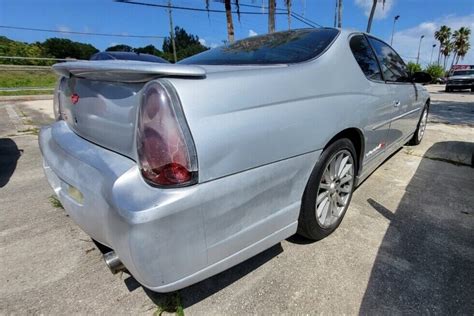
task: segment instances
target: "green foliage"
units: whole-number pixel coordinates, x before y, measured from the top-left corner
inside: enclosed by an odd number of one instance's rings
[[[422,69],[421,65],[410,61],[410,62],[407,63],[407,67],[410,74],[415,74],[413,73],[418,72],[422,71]]]
[[[151,44],[144,47],[135,48],[134,51],[134,52],[138,53],[154,55],[159,57],[163,56],[163,52],[158,49],[153,45],[152,46]]]
[[[50,38],[43,42],[42,45],[48,55],[54,56],[56,58],[73,58],[87,60],[91,57],[90,56],[98,51],[95,47],[90,44],[86,44],[72,41],[68,39],[58,38]]]
[[[48,198],[51,204],[54,208],[60,208],[64,209],[64,206],[63,208],[62,204],[56,196],[52,195]]]
[[[202,45],[199,40],[199,37],[195,35],[189,34],[182,28],[176,25],[175,30],[175,41],[176,47],[177,59],[180,60],[204,51],[210,49]],[[172,42],[170,37],[166,37],[163,42],[163,47],[162,45],[163,53],[163,57],[169,61],[173,61],[173,51]]]
[[[164,56],[162,51],[161,51],[153,45],[149,45],[142,47],[134,48],[130,46],[123,44],[119,44],[107,48],[106,51],[117,52],[133,52],[137,53],[154,55],[160,57]]]
[[[0,87],[6,88],[29,87],[49,87],[53,88],[57,80],[57,76],[50,70],[47,69],[43,70],[32,70],[28,71],[24,70],[4,70],[5,66],[1,66],[0,69]]]
[[[437,80],[436,79],[444,77],[445,73],[445,72],[442,66],[434,63],[427,66],[424,71],[431,75],[433,81]]]
[[[66,58],[89,59],[91,55],[98,51],[95,47],[91,45],[60,38],[51,38],[41,43],[37,42],[30,44],[9,39],[3,36],[0,36],[0,55],[5,56],[25,57],[44,58]],[[21,65],[39,65],[48,66],[54,64],[55,60],[38,60],[16,59],[4,59],[0,59],[0,64]]]
[[[62,38],[49,38],[43,42],[27,43],[12,40],[4,36],[0,36],[0,55],[5,56],[45,58],[57,58],[61,59],[70,58],[88,60],[92,54],[99,52],[93,45],[77,42]],[[183,29],[177,26],[175,29],[175,40],[178,60],[182,59],[209,49],[199,42],[199,37],[188,33]],[[161,51],[153,45],[149,45],[142,47],[134,48],[128,45],[122,44],[117,45],[107,48],[106,51],[118,51],[144,53],[153,55],[173,61],[173,52],[170,38],[166,37],[163,43],[163,51]],[[0,59],[0,64],[19,65],[26,65],[49,66],[57,62],[53,60],[37,60],[15,59]]]
[[[33,57],[49,57],[40,43],[27,44],[22,42],[16,41],[11,40],[4,36],[0,36],[0,55],[5,56]],[[0,64],[21,65],[51,65],[52,61],[40,60],[11,59],[4,59],[0,59]]]
[[[107,48],[106,51],[110,51],[127,52],[132,52],[134,51],[132,47],[128,45],[123,44],[119,44]]]

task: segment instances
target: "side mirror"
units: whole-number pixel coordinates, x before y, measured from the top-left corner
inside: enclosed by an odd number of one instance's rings
[[[416,83],[422,83],[422,84],[431,82],[432,80],[432,79],[431,75],[425,72],[416,72],[411,76],[411,80]]]

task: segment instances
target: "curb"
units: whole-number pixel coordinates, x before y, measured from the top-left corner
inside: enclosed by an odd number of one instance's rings
[[[9,101],[26,101],[45,100],[51,100],[53,99],[53,95],[52,94],[49,94],[45,95],[33,95],[13,96],[0,96],[0,102]]]

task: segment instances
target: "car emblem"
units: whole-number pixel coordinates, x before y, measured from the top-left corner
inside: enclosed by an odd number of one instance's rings
[[[71,95],[71,100],[73,104],[74,104],[78,103],[79,99],[79,95],[75,93]]]

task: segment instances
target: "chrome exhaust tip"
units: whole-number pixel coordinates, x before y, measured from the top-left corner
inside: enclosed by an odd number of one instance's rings
[[[106,264],[110,270],[113,274],[116,274],[122,271],[123,271],[127,270],[117,255],[114,251],[111,251],[104,254],[103,255],[104,260]]]

